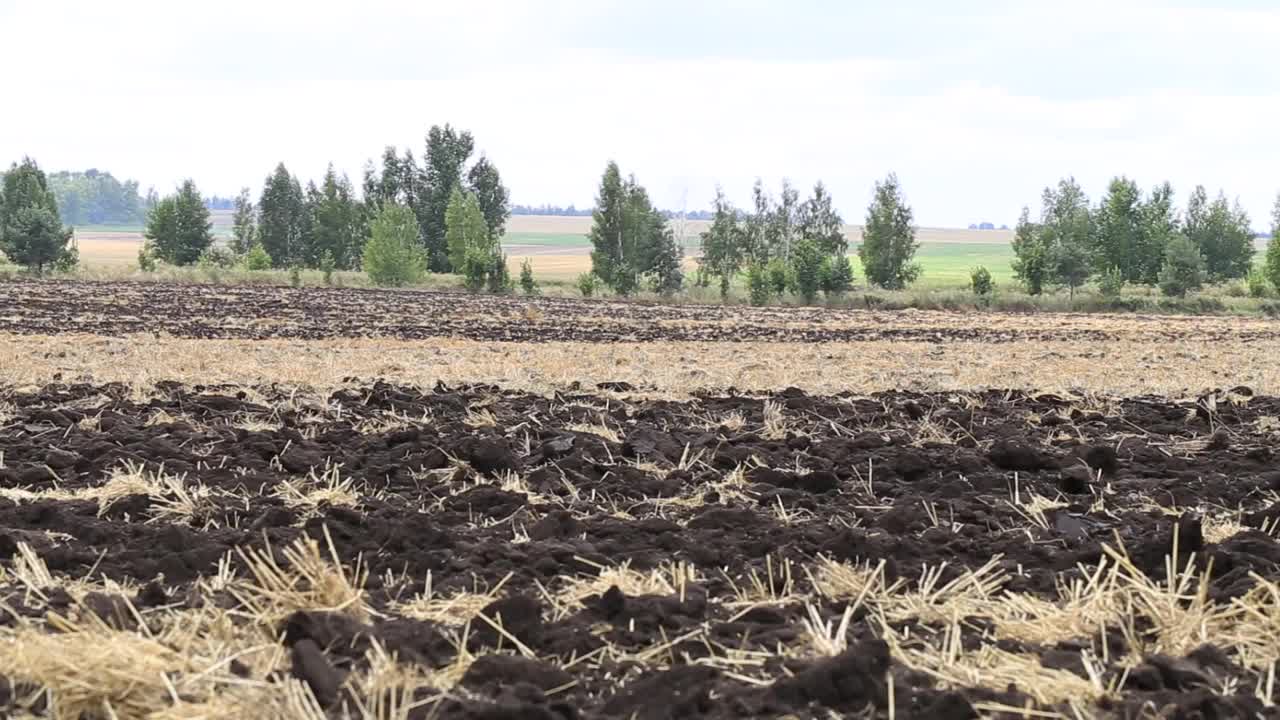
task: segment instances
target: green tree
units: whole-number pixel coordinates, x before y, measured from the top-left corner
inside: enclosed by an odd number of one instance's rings
[[[1011,244],[1015,256],[1012,265],[1015,276],[1024,286],[1029,294],[1038,295],[1042,293],[1045,286],[1050,280],[1048,248],[1044,246],[1045,235],[1040,232],[1038,225],[1031,222],[1028,208],[1024,207],[1016,225],[1014,238]]]
[[[749,300],[752,306],[763,306],[768,304],[772,293],[768,275],[767,267],[752,262],[747,268],[746,278]]]
[[[901,289],[915,280],[920,274],[920,266],[911,262],[919,245],[915,240],[912,209],[905,203],[896,174],[891,173],[883,182],[876,182],[874,199],[868,209],[862,244],[858,251],[868,282],[887,289]]]
[[[800,205],[797,214],[797,231],[800,236],[813,240],[823,255],[844,257],[848,250],[848,242],[843,230],[843,219],[834,208],[832,197],[820,180],[813,189],[813,196]]]
[[[823,256],[820,274],[820,286],[825,295],[830,299],[841,296],[852,288],[854,276],[852,265],[848,257],[842,254]]]
[[[1162,293],[1168,296],[1184,297],[1190,292],[1200,289],[1203,283],[1205,272],[1205,260],[1198,248],[1188,237],[1178,236],[1171,241],[1166,250],[1165,261],[1160,273],[1159,284]]]
[[[1144,276],[1144,259],[1140,250],[1143,244],[1142,196],[1135,181],[1122,176],[1112,179],[1094,215],[1092,249],[1095,271],[1099,273],[1116,272],[1128,283],[1141,283]]]
[[[469,131],[457,131],[447,124],[443,127],[433,126],[428,132],[418,209],[418,214],[423,242],[427,251],[429,269],[435,272],[448,272],[452,269],[446,239],[447,224],[446,215],[449,202],[455,188],[462,184],[464,166],[474,150],[474,138]]]
[[[639,289],[642,278],[648,277],[656,290],[669,292],[679,287],[683,280],[680,266],[681,250],[661,213],[653,207],[646,190],[631,176],[624,182],[616,162],[610,161],[602,178],[589,237],[593,245],[592,258],[593,274],[620,295],[628,295]]]
[[[235,209],[233,219],[233,233],[229,245],[232,252],[238,256],[244,256],[256,243],[256,220],[255,209],[250,196],[250,188],[243,188],[235,200]]]
[[[25,157],[21,164],[13,164],[8,172],[4,174],[0,188],[0,252],[14,263],[25,266],[38,274],[43,273],[46,268],[74,266],[77,256],[75,248],[71,244],[72,230],[63,226],[54,194],[49,190],[48,181],[44,173],[32,159]]]
[[[468,185],[470,192],[476,199],[489,231],[490,236],[496,240],[505,234],[505,225],[510,216],[509,192],[502,182],[498,170],[483,154],[468,172]]]
[[[243,257],[242,263],[245,269],[251,271],[263,271],[271,269],[271,259],[261,244],[254,244],[250,249]]]
[[[744,233],[738,221],[738,213],[725,196],[722,189],[718,187],[714,205],[714,215],[710,226],[701,234],[702,254],[697,261],[705,274],[719,279],[721,298],[727,299],[733,278],[739,273],[745,260],[744,247]]]
[[[1159,273],[1164,261],[1165,251],[1170,241],[1181,233],[1179,221],[1174,203],[1174,189],[1168,181],[1153,188],[1146,201],[1140,207],[1140,229],[1138,246],[1134,251],[1137,256],[1138,279],[1134,282],[1150,285],[1157,284]]]
[[[310,229],[309,214],[306,197],[298,180],[290,174],[284,164],[280,163],[275,170],[266,180],[258,205],[258,235],[260,243],[271,258],[273,268],[283,268],[302,263],[307,249],[311,243],[309,236]]]
[[[796,291],[805,304],[813,304],[821,287],[824,257],[814,240],[807,238],[801,238],[792,249],[791,263]]]
[[[318,267],[321,260],[327,255],[335,268],[343,270],[353,269],[358,265],[363,237],[359,210],[350,181],[346,176],[338,176],[330,163],[323,179],[322,184],[311,203],[311,243],[306,259],[308,267]]]
[[[742,226],[741,253],[744,262],[766,265],[775,257],[781,259],[781,255],[773,255],[769,240],[773,231],[772,226],[773,220],[777,215],[773,201],[764,188],[762,181],[758,177],[752,188],[752,202],[753,212],[747,216]]]
[[[175,194],[160,201],[150,212],[144,234],[155,257],[175,266],[193,265],[213,243],[212,226],[209,212],[201,195],[194,182],[189,179],[184,181]]]
[[[1056,188],[1046,188],[1042,196],[1042,216],[1038,231],[1042,236],[1038,242],[1045,248],[1050,279],[1057,284],[1068,288],[1073,298],[1075,290],[1087,281],[1092,271],[1092,259],[1090,250],[1094,233],[1088,198],[1074,178],[1069,177],[1060,181]]]
[[[72,225],[131,225],[144,222],[147,208],[139,192],[139,184],[133,180],[120,181],[109,172],[91,169],[81,172],[57,172],[47,175],[48,190],[54,195],[63,222]]]
[[[1267,279],[1274,288],[1280,289],[1280,194],[1278,194],[1272,209],[1272,218],[1271,233],[1266,252],[1263,271]]]
[[[418,242],[419,230],[416,216],[412,210],[402,205],[388,204],[382,207],[370,225],[370,237],[363,250],[362,265],[374,285],[396,287],[412,284],[420,280],[426,269],[426,257]]]
[[[788,180],[784,179],[779,201],[774,205],[765,222],[765,243],[768,248],[769,256],[789,259],[798,234],[801,205],[798,193]],[[761,260],[767,259],[761,256]]]
[[[468,257],[475,251],[487,261],[492,250],[497,244],[491,235],[479,203],[475,195],[458,186],[454,188],[446,212],[446,244],[448,248],[448,258],[450,266],[461,270],[468,261]]]
[[[1250,220],[1238,201],[1233,205],[1229,204],[1224,193],[1220,193],[1214,201],[1209,202],[1204,187],[1199,185],[1193,192],[1186,211],[1184,227],[1186,236],[1204,257],[1206,277],[1213,282],[1244,277],[1251,266],[1254,249]]]

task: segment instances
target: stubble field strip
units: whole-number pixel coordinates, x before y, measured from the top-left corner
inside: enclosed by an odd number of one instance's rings
[[[618,386],[537,396],[488,386],[416,388],[352,382],[324,393],[274,386],[169,385],[77,384],[0,390],[0,548],[4,557],[0,589],[9,619],[0,630],[0,666],[10,707],[39,716],[481,718],[834,716],[891,717],[1274,717],[1280,642],[1280,485],[1273,470],[1280,401],[1240,388],[1181,401],[1021,393],[705,394],[681,402],[643,398]]]

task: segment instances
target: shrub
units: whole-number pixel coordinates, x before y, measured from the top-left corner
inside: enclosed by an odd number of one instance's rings
[[[583,297],[592,297],[598,289],[600,284],[599,278],[593,273],[581,273],[577,279],[576,284],[577,288]]]
[[[780,258],[775,258],[768,263],[767,268],[768,280],[774,295],[781,296],[785,294],[791,285],[788,269],[786,263]]]
[[[821,288],[828,298],[839,297],[852,288],[854,275],[852,265],[847,257],[841,256],[824,258],[820,272],[820,282]]]
[[[486,279],[488,292],[496,294],[505,294],[511,291],[513,284],[509,272],[507,256],[495,248],[490,257],[489,266]]]
[[[295,288],[301,287],[302,283],[301,270],[298,265],[295,264],[290,267],[289,272],[290,285]]]
[[[335,267],[335,262],[332,253],[326,249],[320,258],[319,267],[323,274],[323,281],[326,286],[332,286],[333,274]]]
[[[271,258],[261,244],[254,244],[242,259],[242,264],[245,269],[251,271],[263,271],[270,270],[272,266]]]
[[[1185,236],[1176,236],[1170,241],[1166,250],[1164,264],[1159,274],[1159,285],[1164,295],[1172,297],[1184,297],[1190,292],[1200,289],[1203,284],[1205,264],[1204,259],[1197,247]]]
[[[1111,269],[1102,273],[1099,278],[1099,291],[1104,297],[1113,298],[1119,297],[1122,293],[1125,282],[1124,274],[1119,269]]]
[[[772,286],[769,275],[768,268],[758,263],[751,263],[747,269],[747,283],[750,302],[753,306],[763,306],[768,304],[772,293]]]
[[[147,273],[155,272],[157,268],[157,260],[154,253],[154,250],[149,241],[143,243],[143,245],[138,254],[138,264],[140,271]]]
[[[534,277],[530,258],[525,258],[522,262],[519,283],[525,295],[530,296],[539,294],[539,287]]]
[[[197,265],[204,269],[227,269],[234,268],[236,264],[236,258],[229,250],[213,246],[208,246],[200,255],[197,261]]]
[[[974,294],[981,298],[987,298],[994,292],[994,284],[990,272],[983,266],[979,266],[971,270],[970,277],[971,282],[970,286]]]
[[[1265,272],[1258,268],[1252,268],[1246,278],[1247,289],[1250,297],[1257,298],[1263,298],[1268,296],[1270,291],[1269,284]]]
[[[418,243],[419,228],[413,211],[400,205],[388,204],[381,209],[371,224],[370,237],[363,251],[363,266],[374,285],[397,287],[419,282],[427,266],[425,255]]]

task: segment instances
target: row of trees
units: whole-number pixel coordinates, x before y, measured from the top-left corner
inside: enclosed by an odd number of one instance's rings
[[[1250,271],[1254,250],[1250,219],[1238,202],[1231,204],[1222,192],[1212,201],[1201,185],[1191,193],[1185,211],[1177,210],[1172,184],[1165,182],[1144,195],[1133,180],[1121,176],[1112,180],[1096,207],[1072,177],[1044,190],[1038,222],[1031,219],[1029,208],[1024,208],[1015,230],[1013,272],[1033,296],[1052,284],[1068,288],[1072,293],[1094,276],[1106,292],[1117,292],[1124,284],[1161,286],[1167,294],[1182,295],[1206,282],[1218,282],[1246,277]]]
[[[109,172],[90,169],[83,172],[57,172],[47,175],[48,190],[54,195],[63,222],[72,225],[135,225],[143,222],[151,203],[140,194],[138,181],[132,180],[118,180]]]
[[[472,286],[508,282],[499,242],[510,214],[508,193],[495,166],[483,156],[473,162],[474,140],[470,133],[446,126],[430,128],[423,163],[419,164],[411,152],[386,148],[379,168],[370,162],[366,165],[360,197],[348,178],[329,167],[319,185],[310,182],[304,187],[282,162],[266,179],[256,203],[247,187],[233,200],[234,216],[229,251],[235,257],[252,259],[251,266],[351,270],[361,268],[376,219],[385,207],[396,206],[412,213],[422,262],[409,261],[409,271],[421,263],[422,270],[463,273]],[[213,240],[208,210],[193,182],[188,180],[172,195],[157,202],[147,217],[148,255],[175,265],[192,264],[211,251]],[[397,239],[403,235],[403,213],[385,218],[384,229],[394,226]]]

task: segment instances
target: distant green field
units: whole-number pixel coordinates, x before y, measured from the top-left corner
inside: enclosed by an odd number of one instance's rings
[[[1014,259],[1010,245],[1002,243],[921,243],[916,255],[916,260],[923,268],[921,282],[930,285],[964,286],[969,283],[971,269],[984,265],[997,283],[1009,283],[1014,280],[1010,263]]]
[[[503,236],[503,245],[531,245],[551,247],[588,247],[589,243],[586,236],[578,234],[560,234],[525,232],[508,232]]]

